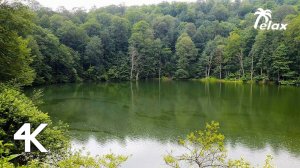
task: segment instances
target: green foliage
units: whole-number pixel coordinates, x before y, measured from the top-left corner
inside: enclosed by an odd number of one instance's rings
[[[224,136],[218,132],[219,127],[219,123],[213,122],[210,124],[206,124],[206,130],[193,132],[187,135],[186,139],[180,139],[178,144],[186,148],[189,152],[178,157],[173,157],[169,154],[165,159],[166,163],[172,166],[176,166],[179,165],[178,161],[183,161],[188,162],[191,166],[206,167],[218,167],[225,164],[226,150],[224,146]]]
[[[84,62],[84,69],[86,69],[87,74],[86,78],[94,80],[99,80],[99,77],[98,79],[96,78],[102,75],[100,74],[104,74],[104,70],[103,72],[104,66],[104,54],[103,47],[101,39],[97,36],[95,36],[91,38],[89,43],[87,45],[85,50],[85,54],[83,62]]]
[[[33,58],[28,47],[28,40],[24,38],[24,35],[30,32],[30,30],[33,24],[32,23],[33,13],[23,6],[18,4],[14,6],[9,6],[4,3],[0,5],[0,46],[1,50],[0,55],[0,82],[6,82],[13,79],[22,84],[27,85],[31,84],[35,77],[35,72],[30,66],[33,60]]]
[[[182,79],[186,79],[190,77],[190,74],[194,71],[197,59],[197,54],[198,52],[195,46],[195,45],[187,33],[183,33],[178,39],[176,45],[176,55],[178,59],[177,64],[177,70],[175,74],[176,78]]]
[[[4,144],[13,144],[8,151],[2,155],[6,157],[15,154],[22,154],[17,158],[21,162],[25,162],[33,158],[37,158],[44,159],[48,154],[41,154],[35,151],[29,154],[27,153],[22,153],[24,148],[24,141],[13,141],[13,136],[16,131],[25,123],[31,123],[32,128],[36,128],[42,123],[47,123],[48,125],[46,128],[37,138],[51,153],[64,153],[65,149],[68,147],[69,143],[68,139],[65,135],[66,131],[66,127],[63,125],[54,126],[51,121],[48,115],[38,110],[34,103],[28,98],[17,90],[6,86],[1,86],[0,99],[0,127],[1,125],[0,134],[0,138]]]
[[[171,154],[164,156],[164,160],[167,165],[171,167],[177,168],[190,166],[191,167],[197,167],[201,168],[208,167],[217,167],[240,168],[252,168],[249,162],[248,162],[242,158],[239,160],[227,160],[227,152],[224,145],[224,141],[225,137],[219,131],[219,123],[213,121],[209,124],[206,124],[206,128],[203,131],[201,130],[193,132],[187,135],[185,139],[179,139],[179,145],[185,148],[187,152],[178,156],[175,156]],[[273,164],[271,162],[272,158],[269,154],[266,159],[265,163],[263,167],[266,168],[274,168]]]
[[[281,62],[290,66],[281,75],[280,83],[287,81],[294,81],[299,77],[300,71],[299,15],[299,3],[293,0],[285,1],[219,1],[209,0],[190,3],[177,2],[173,3],[164,2],[158,5],[134,7],[112,6],[95,9],[88,11],[77,9],[71,11],[61,8],[57,11],[42,7],[36,2],[31,2],[29,7],[16,3],[1,3],[0,8],[0,81],[5,82],[14,80],[23,85],[38,84],[73,82],[85,80],[120,80],[156,78],[163,76],[180,79],[214,77],[222,79],[226,78],[262,81],[270,80],[277,81],[278,77],[276,66],[279,59],[277,49],[280,45],[285,45],[287,53]],[[271,9],[273,13],[273,22],[289,23],[286,31],[258,31],[252,28],[256,18],[253,12],[260,7]]]
[[[154,37],[153,30],[150,26],[146,21],[140,21],[134,25],[132,31],[132,35],[129,40],[129,51],[131,59],[131,74],[130,78],[132,79],[135,77],[136,81],[140,78],[144,79],[147,78],[153,78],[157,76],[160,62],[160,60],[159,56],[162,51],[161,41],[159,40],[155,40]]]
[[[17,167],[22,168],[29,167],[27,168],[54,167],[66,168],[73,167],[90,167],[117,168],[129,158],[127,156],[110,154],[94,157],[87,155],[83,155],[81,150],[74,153],[70,151],[70,145],[67,133],[67,126],[63,124],[53,125],[48,115],[37,109],[36,104],[42,102],[39,100],[42,93],[41,91],[36,91],[32,98],[34,102],[28,98],[18,90],[6,85],[1,84],[0,87],[0,151],[0,167],[11,168]],[[34,129],[42,123],[46,123],[49,125],[36,138],[50,153],[40,153],[35,149],[30,153],[23,153],[24,145],[24,141],[13,141],[13,134],[25,123],[30,123]],[[11,164],[12,160],[17,163],[17,165]]]
[[[287,76],[287,73],[290,72],[289,64],[293,63],[290,61],[288,61],[287,54],[288,51],[287,50],[286,46],[283,44],[281,44],[275,51],[273,54],[272,59],[273,59],[272,68],[273,71],[276,75],[277,73],[277,77],[278,83],[280,80],[282,75],[283,76]]]
[[[93,157],[88,155],[87,156],[83,156],[80,152],[75,152],[77,153],[72,154],[65,159],[59,162],[58,162],[57,166],[60,168],[75,168],[88,167],[107,168],[116,168],[121,167],[119,166],[129,158],[126,156],[111,154],[107,154],[103,156],[100,157],[100,156]]]
[[[43,91],[40,89],[36,89],[38,90],[34,90],[32,94],[31,99],[34,105],[38,106],[39,105],[43,104],[44,103],[42,99],[43,95]]]

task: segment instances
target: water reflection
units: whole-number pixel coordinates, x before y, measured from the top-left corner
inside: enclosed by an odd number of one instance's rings
[[[284,162],[288,158],[290,162],[299,164],[300,144],[300,113],[299,108],[300,88],[292,87],[263,86],[253,85],[225,84],[207,84],[195,82],[168,81],[170,82],[147,81],[136,83],[125,82],[121,83],[93,83],[58,85],[44,87],[44,99],[45,103],[41,108],[45,111],[49,112],[50,116],[56,120],[61,120],[70,124],[75,145],[86,144],[88,149],[93,150],[100,145],[102,151],[110,148],[104,144],[116,143],[119,147],[125,144],[126,149],[144,142],[149,148],[160,149],[168,149],[163,146],[173,145],[178,136],[183,136],[189,132],[203,127],[204,123],[212,120],[219,121],[222,127],[221,131],[225,134],[230,151],[239,151],[238,154],[263,156],[259,154],[271,151],[275,154],[276,158]],[[257,157],[248,158],[256,163]],[[127,139],[132,139],[140,141],[131,141]],[[90,144],[92,138],[94,143]],[[152,141],[155,145],[151,145]]]

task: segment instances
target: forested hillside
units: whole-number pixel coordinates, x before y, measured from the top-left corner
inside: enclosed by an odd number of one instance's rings
[[[41,6],[36,1],[28,1],[26,6],[16,3],[10,3],[0,0],[0,81],[4,82],[13,80],[22,84],[45,84],[91,80],[95,81],[122,80],[138,80],[165,77],[176,79],[186,79],[212,77],[223,79],[234,79],[264,81],[274,81],[282,84],[286,83],[295,84],[300,81],[300,0],[237,0],[233,1],[225,0],[199,0],[195,3],[161,3],[157,5],[143,6],[110,6],[102,8],[94,8],[88,11],[78,8],[69,11],[61,7],[55,11]],[[257,17],[254,13],[260,8],[272,10],[272,21],[276,23],[288,23],[287,30],[258,30],[253,27]]]

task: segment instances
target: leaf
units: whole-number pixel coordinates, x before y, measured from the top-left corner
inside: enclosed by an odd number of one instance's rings
[[[10,155],[7,159],[9,161],[10,161],[20,156],[22,154],[12,154],[14,155]]]

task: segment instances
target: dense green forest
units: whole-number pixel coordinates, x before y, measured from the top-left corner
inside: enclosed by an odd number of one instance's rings
[[[0,13],[0,81],[4,82],[13,80],[22,84],[46,84],[92,80],[96,81],[121,80],[137,80],[155,78],[189,79],[211,77],[223,79],[233,79],[263,81],[275,81],[283,84],[287,82],[293,84],[300,83],[300,65],[300,2],[296,0],[234,0],[199,0],[194,3],[175,2],[171,3],[164,2],[157,5],[139,6],[111,6],[87,10],[78,8],[69,11],[62,7],[54,11],[52,9],[43,7],[35,1],[26,1],[26,6],[19,3],[11,3],[1,0]],[[286,31],[256,30],[253,26],[257,17],[253,14],[259,8],[272,10],[272,22],[288,24]]]

